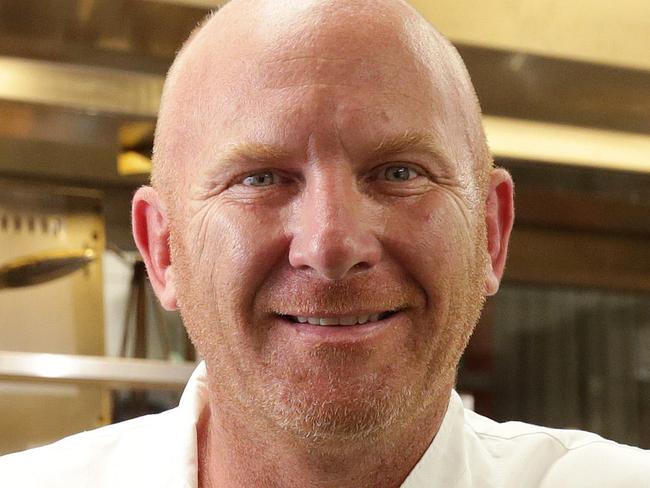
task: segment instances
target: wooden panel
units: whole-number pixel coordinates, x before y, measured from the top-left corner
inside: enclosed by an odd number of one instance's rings
[[[602,197],[576,192],[523,189],[517,192],[516,201],[517,224],[532,225],[567,230],[579,230],[599,233],[606,232],[612,234],[618,234],[623,233],[638,236],[650,236],[650,207],[639,203]]]
[[[650,291],[650,239],[639,237],[619,237],[614,235],[546,229],[535,227],[519,226],[514,231],[511,239],[508,263],[504,280],[509,281],[520,281],[544,284],[556,284],[624,290]]]
[[[459,44],[458,49],[469,71],[485,114],[543,121],[579,126],[606,128],[622,131],[647,134],[650,127],[650,72],[626,69],[521,53],[518,49],[502,51],[474,45]]]

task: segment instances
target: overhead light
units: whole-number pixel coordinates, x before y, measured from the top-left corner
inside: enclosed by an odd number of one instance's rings
[[[118,170],[118,174],[122,176],[149,174],[151,171],[151,160],[147,157],[135,151],[127,151],[119,154],[117,164]]]
[[[491,116],[484,116],[483,121],[490,147],[495,158],[507,158],[626,171],[650,173],[650,136],[634,133],[596,129]]]

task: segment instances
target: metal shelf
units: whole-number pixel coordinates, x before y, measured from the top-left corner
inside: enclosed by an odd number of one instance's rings
[[[189,362],[177,363],[159,360],[106,357],[5,351],[0,351],[0,381],[10,381],[90,385],[113,389],[182,390],[197,365]]]

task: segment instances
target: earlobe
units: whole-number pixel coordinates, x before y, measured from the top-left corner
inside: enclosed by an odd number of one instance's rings
[[[485,291],[486,295],[493,295],[497,292],[504,271],[510,234],[512,229],[514,218],[513,183],[510,174],[502,168],[496,168],[491,173],[489,183],[485,215],[486,223],[488,254],[489,262],[486,276]]]
[[[133,198],[132,211],[132,228],[135,241],[145,263],[151,284],[163,307],[167,310],[173,310],[177,309],[175,282],[169,246],[169,222],[166,211],[158,195],[153,188],[145,186],[138,189]]]

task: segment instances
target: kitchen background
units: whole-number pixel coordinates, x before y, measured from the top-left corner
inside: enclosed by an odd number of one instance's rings
[[[505,279],[499,294],[490,300],[461,366],[457,387],[476,411],[500,420],[515,419],[555,426],[592,430],[619,441],[650,448],[650,3],[646,0],[485,0],[412,0],[413,4],[455,43],[468,66],[484,110],[484,122],[496,160],[511,171],[515,180],[517,217]],[[129,220],[130,198],[136,187],[147,182],[154,125],[165,72],[184,39],[206,13],[224,2],[201,0],[0,0],[0,454],[49,442],[64,435],[174,406],[197,358],[177,315],[163,312],[155,302],[131,238]]]

